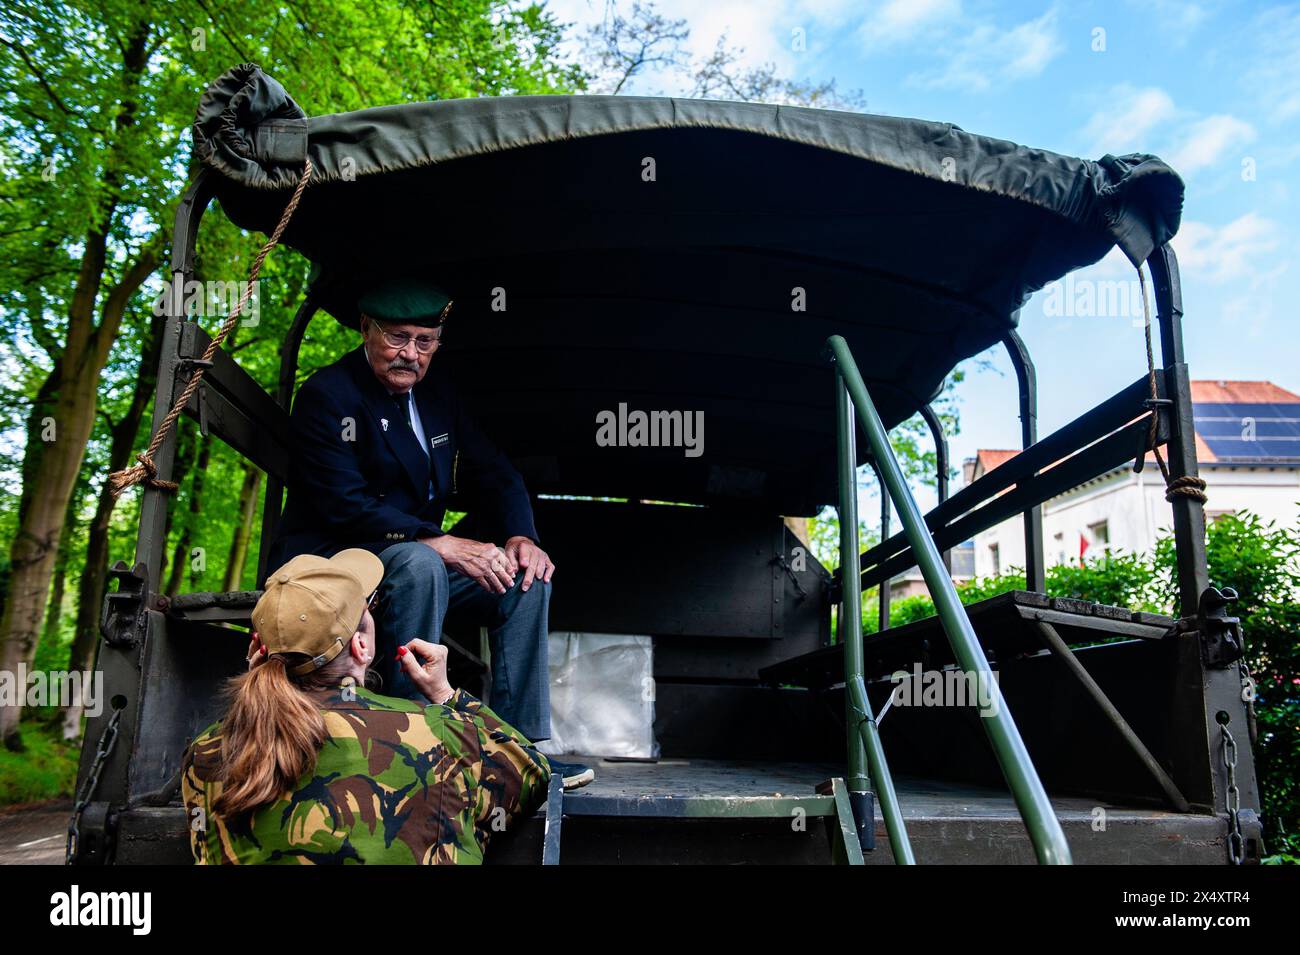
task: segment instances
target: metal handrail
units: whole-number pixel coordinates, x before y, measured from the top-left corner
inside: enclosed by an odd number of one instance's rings
[[[1071,854],[1062,830],[985,655],[894,454],[882,422],[844,338],[836,334],[827,341],[836,369],[840,496],[841,568],[856,568],[859,555],[856,498],[856,439],[853,410],[860,418],[883,483],[896,508],[958,663],[987,686],[989,706],[980,718],[1028,832],[1040,864],[1071,864]],[[844,642],[846,696],[865,750],[891,840],[901,837],[902,845],[894,847],[897,861],[911,861],[911,851],[865,689],[862,638],[860,576],[854,572],[840,574],[843,595],[841,633]],[[851,734],[849,745],[849,776],[854,776],[857,743]]]
[[[842,574],[840,634],[844,650],[846,682],[846,720],[848,727],[848,786],[853,791],[866,790],[868,774],[874,783],[896,862],[901,865],[915,865],[915,860],[881,742],[876,721],[865,689],[861,611],[861,585],[858,573]],[[856,567],[859,549],[856,491],[856,434],[853,405],[843,383],[837,380],[836,401],[838,436],[839,508],[841,567]]]

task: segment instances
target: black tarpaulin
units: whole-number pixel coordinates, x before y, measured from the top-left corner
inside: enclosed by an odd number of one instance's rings
[[[336,319],[354,325],[356,292],[383,274],[423,273],[456,299],[437,361],[453,374],[481,421],[522,468],[533,491],[701,502],[751,498],[789,514],[809,513],[834,499],[833,380],[821,346],[835,332],[847,338],[887,426],[895,426],[936,395],[955,365],[999,342],[1030,293],[1118,247],[1137,264],[1177,231],[1184,188],[1178,176],[1156,156],[1134,155],[1087,161],[971,134],[951,124],[824,110],[725,101],[615,96],[522,96],[417,103],[307,118],[280,85],[250,64],[225,73],[203,96],[195,122],[195,146],[226,214],[241,227],[270,232],[309,155],[315,171],[283,240],[318,265],[313,295]],[[688,458],[681,448],[605,448],[595,444],[596,416],[626,410],[704,411],[704,453]]]

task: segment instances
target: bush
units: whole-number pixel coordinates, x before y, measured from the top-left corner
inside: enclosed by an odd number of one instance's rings
[[[1241,620],[1246,647],[1246,660],[1257,685],[1256,713],[1258,732],[1254,753],[1263,806],[1266,846],[1280,857],[1300,855],[1300,791],[1294,774],[1300,762],[1300,605],[1300,528],[1280,529],[1250,512],[1222,516],[1207,527],[1207,558],[1211,585],[1234,588],[1240,596],[1232,610]],[[1173,538],[1162,538],[1157,547],[1155,565],[1166,600],[1173,606],[1177,598]]]
[[[1300,528],[1280,529],[1249,512],[1221,516],[1207,527],[1207,563],[1212,586],[1233,588],[1240,594],[1233,611],[1241,620],[1246,642],[1246,661],[1257,684],[1256,714],[1258,734],[1254,752],[1263,808],[1266,845],[1274,854],[1269,861],[1294,861],[1300,857],[1300,786],[1295,777],[1300,760]],[[1050,596],[1073,597],[1129,608],[1177,615],[1178,600],[1174,539],[1169,535],[1159,539],[1154,557],[1118,553],[1100,556],[1079,565],[1066,564],[1047,568],[1045,590]],[[973,580],[957,587],[962,604],[970,604],[1007,591],[1026,588],[1024,574],[1015,569],[1007,574]],[[891,605],[891,626],[900,626],[935,614],[935,607],[928,595],[904,598]],[[864,631],[875,631],[877,620],[874,598],[864,614]]]

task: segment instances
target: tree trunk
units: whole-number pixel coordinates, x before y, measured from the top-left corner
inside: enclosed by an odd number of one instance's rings
[[[65,532],[61,538],[53,573],[53,582],[47,607],[44,625],[41,637],[41,645],[48,645],[58,640],[64,602],[66,597],[66,585],[67,569],[72,543],[70,534]],[[76,513],[79,508],[81,496],[78,489],[74,488],[69,500],[64,520],[65,528],[72,528],[75,523]]]
[[[79,589],[75,634],[70,654],[69,670],[89,672],[94,669],[99,637],[99,619],[104,596],[109,555],[109,528],[116,501],[109,490],[107,474],[126,468],[138,435],[143,416],[152,399],[157,377],[157,368],[166,317],[155,316],[143,344],[140,372],[137,376],[130,404],[120,420],[112,425],[108,468],[101,486],[95,514],[89,526],[85,563]],[[63,736],[66,740],[80,737],[82,706],[69,706],[65,713]]]
[[[16,674],[22,666],[30,666],[43,620],[67,506],[93,425],[100,367],[86,373],[83,353],[78,376],[60,375],[51,416],[42,414],[49,406],[38,402],[28,423],[28,441],[24,456],[23,500],[20,506],[18,530],[10,549],[11,574],[9,598],[0,625],[0,669]],[[18,727],[22,705],[0,707],[0,735],[9,749],[21,749]],[[61,365],[68,367],[73,356],[70,345]]]
[[[185,570],[192,560],[191,547],[201,510],[205,474],[210,458],[211,438],[200,435],[197,439],[197,448],[186,516],[174,550],[165,591],[169,596],[175,596],[179,591]],[[191,571],[190,580],[191,589],[195,589],[197,576]],[[183,474],[177,468],[175,474]]]
[[[196,570],[192,553],[200,521],[203,502],[203,493],[210,461],[213,441],[210,436],[201,436],[196,463],[196,470],[190,503],[190,519],[186,529],[189,539],[189,546],[186,553],[189,566],[189,587],[191,591],[197,591],[201,589],[203,575],[207,573],[207,548],[202,545],[200,559],[203,570]]]
[[[163,542],[162,565],[159,570],[159,579],[162,593],[170,595],[174,593],[179,584],[177,565],[182,562],[179,540],[170,557],[165,550],[165,543],[171,539],[173,530],[176,526],[179,508],[174,502],[166,511],[162,538]],[[185,478],[191,471],[195,446],[197,438],[190,428],[176,428],[176,446],[172,471],[173,479],[183,485]],[[179,500],[182,488],[178,488],[176,496]],[[178,423],[184,419],[178,419]]]
[[[28,421],[23,466],[23,486],[16,533],[10,549],[10,593],[0,623],[0,669],[14,672],[32,662],[44,613],[67,508],[94,425],[101,375],[128,303],[157,265],[163,235],[155,237],[105,296],[98,327],[94,322],[95,305],[104,273],[107,225],[87,234],[83,256],[69,308],[69,326],[64,350],[40,390]],[[22,748],[18,729],[23,706],[0,707],[0,737],[10,749]]]
[[[253,464],[246,462],[244,466],[244,478],[239,499],[239,520],[234,530],[223,583],[222,590],[227,592],[239,590],[243,575],[261,481],[262,471]]]

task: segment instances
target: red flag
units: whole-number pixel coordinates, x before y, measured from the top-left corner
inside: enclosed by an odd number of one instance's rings
[[[1089,545],[1085,536],[1081,532],[1079,540],[1079,556],[1080,566],[1084,566],[1084,557]]]

